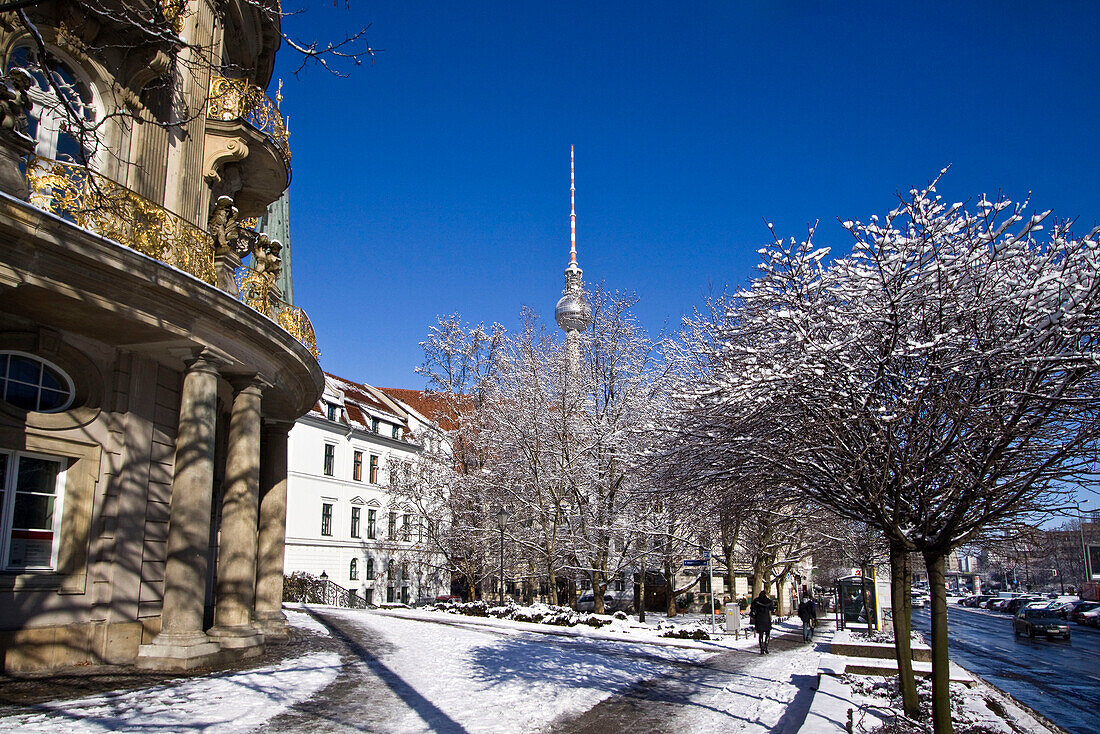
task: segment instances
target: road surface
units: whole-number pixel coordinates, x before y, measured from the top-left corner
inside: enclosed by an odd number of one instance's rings
[[[952,659],[1008,693],[1073,734],[1096,734],[1100,727],[1100,631],[1071,624],[1071,641],[1013,636],[1012,617],[1000,613],[966,609],[949,603],[949,651]],[[914,609],[912,617],[914,628],[930,636],[929,609]]]

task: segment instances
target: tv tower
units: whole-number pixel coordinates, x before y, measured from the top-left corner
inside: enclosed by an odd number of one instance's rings
[[[582,272],[577,263],[576,250],[575,176],[574,159],[574,149],[571,144],[570,158],[570,260],[565,272],[565,287],[555,309],[556,322],[567,335],[567,344],[570,354],[570,362],[574,375],[579,369],[579,336],[591,323],[591,308],[585,299]]]

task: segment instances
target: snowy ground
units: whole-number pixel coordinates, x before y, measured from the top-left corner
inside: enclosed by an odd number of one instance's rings
[[[300,634],[283,661],[252,670],[176,679],[154,687],[40,704],[0,718],[0,731],[57,732],[147,731],[196,732],[370,731],[397,734],[417,732],[564,732],[608,731],[602,722],[649,731],[795,732],[801,719],[787,714],[793,700],[807,707],[819,655],[790,626],[773,641],[773,654],[765,657],[743,650],[745,638],[723,644],[674,640],[641,642],[606,638],[616,631],[583,629],[568,637],[536,633],[523,623],[460,617],[434,612],[434,620],[402,618],[409,613],[317,608],[319,620],[301,611],[287,611]]]
[[[288,658],[278,664],[242,672],[183,678],[149,688],[100,695],[74,700],[64,700],[36,705],[33,712],[0,718],[0,731],[39,732],[54,734],[60,729],[74,733],[115,731],[134,732],[152,731],[187,732],[212,731],[231,733],[251,731],[275,715],[308,698],[334,681],[341,667],[340,655],[334,652],[314,652]],[[301,612],[289,612],[293,623],[305,629],[325,629]]]

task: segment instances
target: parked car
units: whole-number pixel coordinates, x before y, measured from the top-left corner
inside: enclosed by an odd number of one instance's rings
[[[970,607],[984,607],[988,601],[994,597],[991,595],[979,595],[969,598],[966,605]]]
[[[911,606],[914,608],[925,608],[930,602],[930,598],[926,593],[920,592],[913,592],[911,596]]]
[[[1014,633],[1017,637],[1023,634],[1033,638],[1041,634],[1050,637],[1059,636],[1066,640],[1070,640],[1070,629],[1067,623],[1060,618],[1052,611],[1043,609],[1031,609],[1026,607],[1019,610],[1013,620]]]
[[[607,613],[621,610],[628,611],[633,608],[633,591],[607,591],[604,595],[604,606]],[[579,597],[577,603],[577,611],[586,612],[594,612],[594,594],[590,589]]]
[[[956,603],[961,606],[969,606],[970,601],[977,597],[974,595],[967,595],[957,599]]]
[[[1100,607],[1097,607],[1079,614],[1077,618],[1077,623],[1083,625],[1094,627],[1100,627]]]
[[[1067,612],[1066,617],[1067,621],[1081,623],[1080,616],[1085,613],[1100,608],[1100,602],[1092,601],[1082,601],[1075,604],[1073,608]]]

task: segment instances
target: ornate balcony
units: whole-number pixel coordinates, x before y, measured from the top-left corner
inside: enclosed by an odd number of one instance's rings
[[[73,164],[32,156],[27,163],[26,172],[31,204],[154,259],[188,273],[210,285],[217,286],[215,259],[216,249],[215,236],[119,184],[86,168]],[[309,349],[315,357],[319,355],[312,325],[304,311],[283,301],[275,284],[277,273],[270,270],[277,266],[277,254],[265,259],[266,270],[240,267],[235,296],[247,305],[269,317]],[[267,238],[239,227],[248,238]],[[264,256],[264,250],[253,248],[255,259]]]
[[[27,164],[27,179],[33,205],[56,214],[76,224],[164,263],[184,271],[211,285],[215,284],[214,255],[211,237],[207,232],[113,181],[80,166],[33,156]]]
[[[234,79],[213,75],[211,79],[208,112],[208,117],[215,120],[228,121],[236,119],[243,119],[265,135],[279,149],[289,171],[291,156],[288,141],[289,134],[277,104],[273,101],[259,88],[248,80]]]

